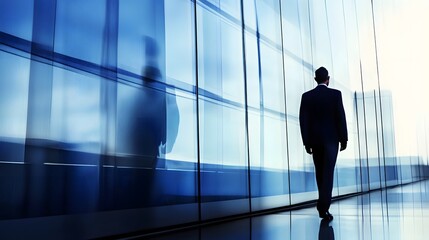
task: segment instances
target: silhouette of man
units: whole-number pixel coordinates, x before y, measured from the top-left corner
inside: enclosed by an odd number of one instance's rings
[[[165,83],[158,62],[159,48],[155,39],[146,36],[143,38],[144,42],[145,65],[142,70],[142,85],[137,95],[134,96],[134,104],[131,112],[132,116],[129,125],[131,132],[129,139],[130,148],[136,160],[141,163],[135,165],[145,167],[133,169],[133,173],[128,176],[133,179],[127,187],[132,190],[132,196],[124,199],[127,207],[132,208],[152,206],[163,203],[156,197],[162,193],[156,185],[156,169],[164,164],[163,154],[170,152],[177,136],[179,121],[178,108],[175,96],[168,96]]]
[[[330,77],[326,68],[321,67],[315,71],[315,79],[318,84],[318,86],[302,95],[299,116],[302,140],[308,154],[312,154],[315,167],[316,180],[319,194],[317,204],[317,209],[321,218],[331,221],[334,217],[328,212],[331,202],[333,185],[334,169],[338,153],[338,148],[340,144],[340,152],[346,149],[348,139],[346,121],[341,92],[334,89],[328,88]]]
[[[132,112],[133,116],[132,134],[131,148],[134,154],[138,155],[144,161],[153,169],[155,169],[158,158],[160,146],[166,142],[166,118],[167,112],[166,105],[166,92],[165,85],[161,84],[157,84],[162,82],[162,75],[157,63],[158,47],[156,41],[150,37],[144,37],[145,49],[145,65],[142,70],[142,86],[140,89],[139,93],[135,98],[135,110]]]
[[[318,240],[333,240],[335,239],[333,227],[329,225],[330,221],[327,219],[322,219],[320,223],[318,238]]]

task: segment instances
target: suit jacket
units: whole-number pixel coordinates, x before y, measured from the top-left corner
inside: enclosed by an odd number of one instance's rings
[[[328,143],[337,144],[340,142],[346,142],[348,139],[346,119],[343,105],[341,92],[323,85],[318,85],[317,87],[307,92],[302,95],[299,116],[302,139],[305,146],[311,147],[316,146],[323,145]]]

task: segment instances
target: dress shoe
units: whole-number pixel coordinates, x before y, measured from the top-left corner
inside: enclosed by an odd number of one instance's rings
[[[319,212],[319,217],[324,219],[325,220],[332,221],[333,219],[333,215],[327,211],[328,212],[320,213]]]

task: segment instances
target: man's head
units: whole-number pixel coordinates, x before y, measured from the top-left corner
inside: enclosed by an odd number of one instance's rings
[[[319,67],[315,72],[315,81],[319,84],[324,83],[328,85],[330,77],[328,72],[326,68],[322,67]]]

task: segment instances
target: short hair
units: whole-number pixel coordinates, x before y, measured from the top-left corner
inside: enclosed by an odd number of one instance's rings
[[[326,68],[322,66],[323,67],[318,68],[315,72],[315,79],[317,83],[321,83],[327,80],[329,75],[328,70]]]

